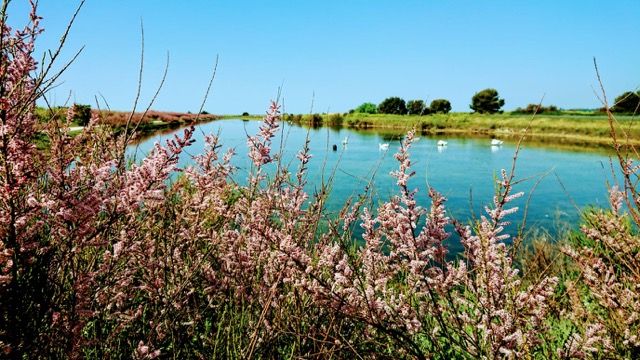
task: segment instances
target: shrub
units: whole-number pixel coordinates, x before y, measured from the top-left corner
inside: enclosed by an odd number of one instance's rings
[[[91,118],[91,109],[90,105],[85,105],[75,104],[70,107],[67,114],[68,118],[71,121],[76,123],[80,126],[87,126]]]
[[[327,120],[326,124],[327,126],[336,127],[341,127],[343,123],[344,119],[342,114],[338,113],[334,113],[327,116]]]
[[[360,113],[374,114],[378,112],[378,106],[374,104],[369,102],[365,102],[352,111],[349,112],[351,113],[353,112]]]
[[[431,122],[423,121],[420,124],[420,128],[421,132],[428,132],[433,126],[433,124],[429,123]]]
[[[309,114],[302,116],[302,123],[315,128],[317,127],[321,127],[323,124],[323,116],[317,113],[313,113],[315,114]]]
[[[578,331],[570,336],[560,354],[566,357],[598,357],[637,358],[640,354],[640,258],[640,192],[638,185],[640,170],[636,156],[637,150],[632,147],[630,152],[624,149],[620,139],[627,136],[624,129],[618,126],[615,117],[611,111],[605,107],[609,122],[612,140],[616,151],[614,157],[621,169],[621,179],[615,179],[617,183],[609,189],[610,199],[610,211],[596,209],[586,213],[580,236],[570,238],[569,244],[561,249],[570,258],[577,269],[566,282],[567,292],[570,298],[570,318]]]
[[[557,113],[560,111],[559,110],[556,106],[552,105],[546,107],[541,105],[535,104],[528,104],[525,109],[521,108],[518,108],[512,112],[515,114],[544,114]]]
[[[627,217],[622,215],[623,194],[615,187],[611,189],[611,211],[596,210],[586,214],[583,229],[583,236],[574,238],[563,250],[574,262],[580,273],[580,277],[567,281],[567,290],[571,297],[571,308],[574,319],[584,333],[574,335],[574,344],[568,345],[564,352],[570,356],[576,356],[576,353],[585,352],[585,342],[591,343],[587,352],[616,354],[623,358],[636,358],[640,353],[640,271],[640,259],[637,255],[640,248],[640,237],[631,227]]]
[[[347,123],[348,127],[358,129],[364,129],[371,128],[372,126],[372,122],[361,119],[355,119],[351,118],[353,119],[348,119]]]
[[[251,115],[247,112],[243,112],[242,115],[244,117]]]
[[[303,116],[302,114],[286,114],[285,116],[285,120],[296,124],[301,124]]]

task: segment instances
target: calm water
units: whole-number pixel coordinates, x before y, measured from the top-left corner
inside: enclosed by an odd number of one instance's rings
[[[519,156],[515,178],[525,180],[516,186],[516,190],[525,192],[525,196],[514,203],[522,209],[510,219],[515,223],[522,221],[524,206],[531,196],[527,218],[527,228],[541,228],[553,234],[566,226],[574,226],[579,218],[578,208],[591,205],[607,207],[606,182],[612,179],[608,156],[602,153],[567,151],[544,147],[528,146],[525,142]],[[283,147],[285,163],[292,162],[296,166],[295,155],[302,147],[308,132],[312,157],[310,161],[307,190],[312,193],[323,177],[327,178],[332,170],[336,168],[332,191],[328,204],[328,211],[338,211],[347,197],[361,194],[374,172],[374,201],[384,200],[397,193],[394,179],[388,174],[399,165],[393,156],[401,143],[397,137],[378,133],[326,128],[310,129],[284,124],[274,142],[274,148]],[[500,147],[490,146],[490,138],[449,138],[443,135],[438,137],[421,137],[413,146],[410,152],[415,176],[410,183],[411,188],[419,188],[418,199],[422,206],[430,205],[426,190],[428,184],[445,195],[450,216],[467,222],[473,214],[482,214],[484,205],[491,204],[496,176],[502,168],[510,169],[516,143],[507,141]],[[232,146],[238,152],[233,162],[238,168],[236,180],[243,181],[251,164],[247,156],[246,134],[256,134],[260,121],[222,120],[199,125],[196,131],[196,142],[181,159],[181,166],[189,165],[190,155],[202,153],[204,133],[220,133],[224,150]],[[171,137],[171,133],[149,137],[137,145],[137,157],[150,150],[154,142]],[[446,140],[449,144],[445,147],[437,146],[437,140]],[[389,143],[388,151],[380,150],[380,143]],[[347,137],[349,143],[343,147],[342,140]],[[338,151],[331,150],[336,143]]]

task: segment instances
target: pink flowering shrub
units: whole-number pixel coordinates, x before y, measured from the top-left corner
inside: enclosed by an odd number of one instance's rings
[[[603,88],[602,98],[609,122],[612,142],[620,172],[618,184],[609,188],[610,210],[595,209],[585,212],[580,236],[573,237],[561,249],[573,263],[575,270],[568,277],[565,285],[571,301],[565,313],[575,329],[566,340],[562,349],[558,349],[558,355],[564,358],[588,358],[604,356],[608,358],[640,358],[640,236],[638,232],[640,224],[640,189],[637,184],[640,179],[639,153],[636,148],[623,140],[628,138],[626,131],[620,127],[607,103],[606,95]]]
[[[577,333],[567,340],[563,353],[575,357],[584,358],[597,354],[605,353],[608,357],[633,358],[640,356],[640,238],[637,233],[637,224],[629,221],[629,216],[623,212],[622,205],[625,194],[614,187],[610,191],[611,211],[594,210],[585,215],[585,223],[582,227],[583,236],[578,237],[571,246],[564,247],[563,251],[574,260],[579,274],[578,282],[569,284],[573,299],[569,314],[570,318],[584,334]]]
[[[520,194],[511,195],[511,179],[504,173],[493,209],[487,209],[488,217],[483,217],[474,230],[467,226],[457,226],[465,249],[463,260],[449,262],[445,260],[446,249],[442,244],[450,235],[444,227],[450,223],[444,205],[445,199],[433,189],[428,192],[432,202],[429,212],[416,205],[416,191],[408,190],[407,181],[413,174],[410,167],[409,150],[414,134],[410,132],[396,157],[400,164],[399,170],[392,173],[396,178],[401,193],[379,207],[375,216],[365,207],[361,217],[365,244],[352,253],[338,242],[320,241],[317,245],[318,261],[305,272],[316,276],[302,282],[318,302],[366,325],[367,331],[374,335],[386,336],[407,355],[423,358],[437,354],[441,356],[498,357],[512,358],[531,353],[541,341],[540,333],[546,330],[545,320],[548,301],[557,282],[557,278],[545,278],[539,283],[525,288],[521,286],[517,270],[513,268],[504,241],[508,236],[500,233],[506,224],[504,217],[515,210],[504,207]],[[343,226],[347,227],[356,219],[351,215]],[[426,220],[424,226],[417,226],[425,216]]]
[[[179,358],[328,357],[459,358],[583,358],[603,356],[635,357],[638,353],[639,310],[638,235],[621,208],[620,196],[633,209],[635,193],[612,191],[613,213],[595,212],[587,217],[582,244],[572,243],[565,250],[579,274],[535,274],[524,281],[511,256],[504,228],[515,209],[509,204],[522,194],[513,191],[514,173],[502,172],[493,203],[476,224],[464,225],[448,218],[443,195],[429,188],[430,208],[418,206],[418,190],[410,189],[412,131],[395,156],[399,168],[391,174],[396,180],[397,195],[373,208],[364,196],[346,203],[338,218],[329,218],[324,208],[329,186],[322,185],[312,196],[304,191],[310,155],[307,142],[298,154],[296,166],[285,166],[271,141],[279,129],[280,106],[272,102],[258,133],[246,138],[252,167],[245,186],[233,182],[232,150],[220,154],[220,138],[207,135],[205,152],[193,157],[193,166],[178,169],[178,158],[193,142],[193,126],[164,144],[157,144],[141,161],[131,162],[124,156],[130,134],[114,134],[95,111],[88,126],[76,137],[69,136],[71,113],[39,123],[34,115],[36,101],[47,87],[46,74],[35,76],[34,42],[40,31],[34,5],[27,29],[11,33],[2,13],[0,85],[0,352],[9,358]],[[465,251],[451,261],[445,244],[456,230]],[[572,306],[561,307],[559,285],[568,291]],[[46,136],[46,150],[37,150],[34,139]],[[363,228],[362,239],[353,239],[356,227]]]

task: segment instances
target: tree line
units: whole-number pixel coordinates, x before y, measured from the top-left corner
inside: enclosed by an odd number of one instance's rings
[[[424,100],[418,99],[406,101],[399,97],[393,96],[385,99],[378,105],[370,102],[366,102],[354,109],[349,113],[383,114],[414,115],[446,114],[450,112],[452,108],[450,100],[444,99],[434,99],[428,107]],[[470,109],[475,113],[486,114],[503,113],[502,108],[505,104],[505,100],[499,96],[498,90],[491,88],[487,88],[474,94],[471,99]],[[614,104],[611,108],[612,112],[625,114],[637,114],[640,110],[640,91],[627,91],[615,98]],[[562,111],[556,105],[544,106],[538,104],[528,104],[525,108],[518,107],[512,113],[519,114],[539,114],[543,113],[547,114],[558,113]]]
[[[367,101],[349,112],[352,113],[384,114],[413,115],[448,114],[452,108],[450,100],[440,98],[432,100],[428,107],[424,100],[416,99],[407,101],[397,96],[385,98],[379,105]],[[481,113],[492,113],[501,112],[500,108],[504,105],[505,101],[499,97],[497,90],[490,88],[477,92],[472,98],[470,107],[474,112]]]
[[[379,105],[369,102],[365,102],[350,112],[373,114],[380,113],[380,114],[417,115],[426,115],[438,113],[443,113],[445,114],[451,111],[451,102],[445,99],[434,99],[428,107],[425,101],[420,99],[406,101],[399,97],[389,97],[382,101]]]

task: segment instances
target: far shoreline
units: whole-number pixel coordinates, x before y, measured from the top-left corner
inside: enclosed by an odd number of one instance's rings
[[[495,114],[457,113],[422,115],[365,114],[359,113],[343,114],[335,113],[333,114],[319,114],[303,115],[283,114],[283,120],[297,125],[316,128],[321,127],[343,128],[368,131],[400,133],[414,129],[422,135],[466,135],[516,140],[523,136],[539,143],[557,144],[575,147],[612,148],[611,130],[607,116],[603,114],[559,115],[540,114],[535,116],[509,113]],[[616,129],[622,144],[629,146],[640,146],[640,125],[635,117],[626,115],[616,115]],[[221,115],[219,119],[262,120],[260,115],[243,115]],[[628,133],[625,140],[623,133]]]

